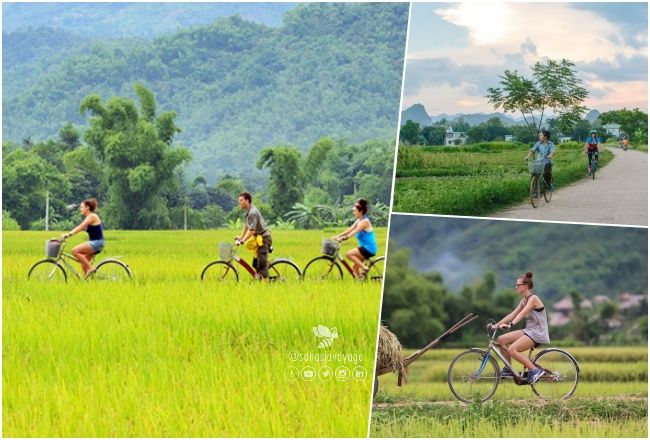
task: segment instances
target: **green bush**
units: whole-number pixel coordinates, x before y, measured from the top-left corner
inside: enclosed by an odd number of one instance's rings
[[[12,217],[11,216],[9,212],[3,209],[2,214],[2,229],[5,231],[17,231],[21,230],[20,226],[16,220]]]

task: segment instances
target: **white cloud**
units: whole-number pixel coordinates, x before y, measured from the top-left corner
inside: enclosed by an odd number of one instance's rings
[[[588,88],[599,93],[592,93],[585,103],[588,108],[596,108],[602,111],[624,108],[622,107],[632,108],[639,107],[640,110],[647,112],[648,108],[647,99],[644,98],[648,96],[648,85],[647,81],[628,81],[624,82],[602,81],[596,79],[584,81]]]
[[[618,55],[630,56],[647,53],[647,49],[637,49],[625,44],[619,33],[618,26],[592,11],[573,9],[570,4],[548,3],[458,3],[445,6],[434,11],[444,20],[467,29],[471,45],[463,48],[435,48],[435,42],[431,43],[432,49],[425,52],[408,54],[410,59],[449,57],[461,63],[496,64],[503,62],[507,54],[521,51],[522,45],[534,44],[537,53],[525,51],[524,56],[527,63],[532,64],[542,58],[546,57],[554,59],[567,58],[571,60],[588,62],[598,59],[612,60]]]

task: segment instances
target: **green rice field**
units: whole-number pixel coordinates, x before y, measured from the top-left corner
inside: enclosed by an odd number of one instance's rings
[[[381,284],[357,282],[347,275],[345,281],[260,284],[242,272],[239,284],[224,286],[199,281],[202,268],[217,257],[217,242],[230,241],[241,231],[106,231],[107,247],[97,260],[116,254],[131,266],[135,281],[124,283],[104,283],[97,281],[29,282],[26,275],[30,265],[43,257],[45,239],[59,235],[51,232],[3,232],[3,434],[7,437],[144,437],[366,436],[372,376],[361,380],[291,379],[290,366],[301,372],[304,367],[362,367],[370,373],[373,367]],[[274,231],[274,257],[291,257],[301,268],[314,256],[320,255],[321,240],[335,231]],[[339,330],[330,347],[318,348],[319,340],[311,329],[320,324]],[[349,354],[348,358],[290,359],[291,354]],[[386,229],[378,229],[379,248],[384,250]],[[70,241],[75,244],[84,238],[79,236]]]
[[[450,362],[463,349],[433,349],[409,367],[408,384],[399,388],[395,374],[389,374],[379,377],[379,391],[374,401],[370,436],[378,437],[647,437],[648,379],[648,347],[572,347],[566,349],[577,358],[581,370],[580,381],[573,397],[563,401],[545,401],[536,396],[528,386],[518,386],[510,381],[501,383],[492,399],[484,404],[462,404],[451,394],[446,379]]]
[[[488,215],[507,207],[525,201],[529,196],[530,175],[524,158],[530,147],[522,144],[491,142],[458,147],[437,147],[399,146],[394,196],[393,211],[454,215]],[[586,161],[581,144],[572,142],[556,146],[553,171],[554,185],[558,189],[587,176]],[[605,150],[600,153],[600,166],[606,165],[614,156],[611,152]]]

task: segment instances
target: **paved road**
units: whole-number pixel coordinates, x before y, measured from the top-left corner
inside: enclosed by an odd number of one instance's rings
[[[542,199],[536,209],[528,202],[497,213],[493,217],[539,220],[615,224],[648,226],[648,153],[631,150],[625,151],[610,147],[615,156],[609,164],[597,171],[595,180],[586,177],[575,183],[557,190],[554,194],[551,202],[547,203]]]

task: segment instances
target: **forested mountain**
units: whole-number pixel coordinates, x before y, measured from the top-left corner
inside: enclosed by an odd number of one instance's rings
[[[647,293],[647,229],[573,225],[463,219],[423,218],[396,215],[392,218],[390,236],[392,249],[411,248],[411,264],[421,272],[439,272],[451,290],[457,290],[490,272],[496,275],[497,288],[511,288],[517,276],[529,270],[535,273],[535,285],[545,298],[558,299],[575,290],[586,297],[602,294],[611,297],[622,292],[641,294]]]
[[[246,20],[276,26],[282,24],[282,13],[296,5],[291,3],[159,3],[117,3],[3,3],[3,31],[10,32],[35,27],[48,26],[70,31],[85,38],[138,36],[145,37],[175,32],[178,28],[208,24],[220,17],[237,14]]]
[[[286,12],[281,26],[275,27],[248,21],[239,16],[221,18],[211,25],[186,29],[150,40],[134,38],[105,40],[74,44],[69,50],[56,51],[74,37],[51,29],[55,39],[35,37],[29,41],[31,55],[20,55],[20,44],[9,44],[4,55],[5,91],[3,101],[3,140],[21,141],[30,138],[34,141],[55,137],[65,121],[84,126],[86,121],[79,113],[79,103],[87,94],[98,93],[104,98],[115,95],[134,97],[132,85],[139,81],[154,92],[161,111],[175,110],[177,126],[182,130],[175,139],[193,153],[187,174],[204,176],[210,184],[227,173],[261,177],[263,172],[255,169],[254,162],[262,149],[270,145],[289,144],[298,146],[302,151],[325,135],[357,143],[376,137],[390,138],[395,136],[408,10],[408,4],[316,4],[300,5]],[[12,41],[12,33],[4,37]]]

